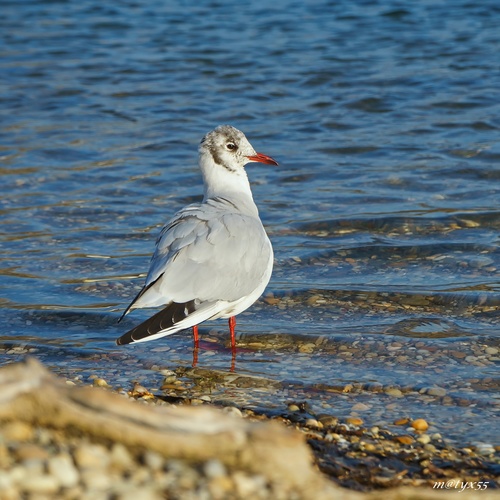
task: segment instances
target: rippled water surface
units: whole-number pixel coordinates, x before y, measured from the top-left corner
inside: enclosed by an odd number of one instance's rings
[[[95,373],[117,386],[137,379],[152,388],[161,386],[160,369],[186,369],[185,382],[207,369],[223,381],[211,388],[213,399],[271,410],[283,408],[287,400],[307,401],[313,409],[342,417],[360,415],[367,424],[390,422],[401,416],[424,417],[433,423],[432,430],[464,442],[498,442],[499,333],[500,270],[500,7],[497,1],[377,1],[253,2],[246,7],[225,1],[188,5],[169,2],[25,1],[3,1],[0,22],[0,313],[3,335],[0,358],[3,364],[22,358],[29,350],[62,375],[84,379]],[[222,122],[241,128],[257,149],[278,159],[279,168],[253,164],[248,169],[256,201],[275,248],[275,271],[265,297],[238,319],[239,350],[233,373],[225,321],[206,323],[201,329],[203,341],[196,370],[192,371],[192,341],[187,332],[154,342],[117,348],[113,339],[148,316],[148,311],[136,311],[118,325],[116,320],[141,286],[159,229],[178,208],[201,198],[201,180],[197,165],[197,145],[203,134]]]

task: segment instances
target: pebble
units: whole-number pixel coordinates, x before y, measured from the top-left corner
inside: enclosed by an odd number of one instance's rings
[[[495,453],[495,449],[492,444],[488,443],[475,443],[475,449],[478,454],[484,456],[492,455]]]
[[[302,353],[313,353],[316,347],[315,344],[310,343],[306,343],[299,346],[298,351]]]
[[[357,417],[350,417],[346,419],[346,423],[355,426],[360,426],[363,424],[363,420],[361,418]]]
[[[164,464],[164,458],[158,453],[154,451],[148,450],[143,454],[144,464],[153,471],[157,471],[162,469]]]
[[[306,426],[309,427],[316,428],[320,429],[323,428],[323,424],[317,420],[313,418],[308,418],[305,423]]]
[[[418,435],[417,440],[418,442],[424,445],[428,444],[431,440],[431,437],[427,434],[423,434],[419,436]]]
[[[409,418],[405,417],[403,418],[401,418],[395,421],[394,420],[394,425],[403,426],[403,425],[407,425],[409,422]]]
[[[399,389],[395,388],[386,388],[384,392],[388,395],[394,397],[403,397],[403,393]]]
[[[397,436],[396,435],[395,440],[402,444],[408,445],[413,443],[414,442],[414,438],[412,436],[406,435],[400,435],[402,436]]]
[[[356,403],[352,408],[353,411],[366,411],[371,409],[371,406],[363,403]]]
[[[14,453],[18,460],[22,461],[35,460],[44,460],[48,458],[49,454],[47,450],[35,444],[27,443],[18,446],[14,451]]]
[[[258,486],[253,478],[242,472],[236,472],[233,477],[233,480],[235,485],[236,493],[242,498],[250,498],[254,497]]]
[[[425,431],[428,429],[429,425],[425,419],[419,418],[421,419],[416,419],[411,422],[411,427],[417,431]]]
[[[66,453],[60,453],[60,454],[50,458],[48,462],[48,470],[50,474],[56,478],[61,486],[65,488],[70,488],[77,485],[79,481],[79,473],[74,464],[70,455]]]
[[[139,487],[135,487],[129,488],[125,491],[119,494],[118,500],[163,500],[165,497],[158,491],[154,485],[142,485]]]
[[[109,387],[109,386],[106,380],[102,378],[96,377],[98,378],[94,378],[93,383],[94,386],[97,387]]]
[[[222,412],[235,417],[239,418],[243,418],[243,415],[240,409],[236,407],[231,406],[227,406],[222,409]]]
[[[81,478],[83,483],[87,489],[92,490],[99,490],[101,491],[108,490],[111,486],[113,482],[113,478],[106,469],[102,469],[102,470],[94,468],[90,469],[91,468],[82,470],[81,474]]]
[[[112,466],[119,470],[126,471],[131,470],[134,466],[134,461],[132,456],[128,449],[124,445],[120,443],[114,443],[111,450],[110,457],[110,462]]]
[[[492,347],[488,347],[485,349],[485,353],[490,355],[494,355],[498,354],[499,350],[499,349]]]
[[[319,422],[320,422],[326,427],[332,427],[336,426],[338,422],[338,418],[334,417],[330,415],[319,415],[318,418]]]
[[[32,426],[20,421],[14,421],[3,425],[1,429],[2,435],[6,441],[13,441],[24,442],[33,439],[34,433]]]
[[[203,467],[203,471],[206,477],[212,479],[228,475],[227,474],[227,471],[224,465],[217,459],[211,459],[205,463]]]
[[[26,476],[20,485],[21,489],[25,492],[33,494],[55,494],[59,489],[60,485],[55,477],[47,474],[41,475],[30,475]]]
[[[436,387],[431,387],[426,391],[428,395],[442,397],[446,395],[446,391],[444,388]]]
[[[14,488],[14,482],[12,479],[11,475],[7,472],[0,470],[0,498],[4,497],[8,499],[12,498],[13,499],[18,497]]]
[[[76,449],[74,456],[77,465],[84,469],[103,469],[107,467],[110,461],[110,457],[109,454],[104,446],[96,444],[83,444]]]

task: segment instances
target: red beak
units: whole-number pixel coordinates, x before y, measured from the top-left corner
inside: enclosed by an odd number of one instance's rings
[[[248,159],[253,162],[259,162],[261,163],[274,165],[278,166],[278,162],[269,156],[266,155],[261,153],[256,153],[256,155],[254,156],[247,156]]]

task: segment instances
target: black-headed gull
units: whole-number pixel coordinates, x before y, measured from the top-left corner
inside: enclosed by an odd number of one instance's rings
[[[201,203],[192,204],[177,212],[162,230],[158,239],[144,287],[125,311],[122,318],[133,309],[164,306],[161,311],[117,339],[119,345],[157,339],[193,326],[194,342],[198,345],[198,324],[210,319],[228,318],[233,351],[235,347],[235,316],[247,309],[261,296],[270,279],[273,265],[273,249],[260,219],[244,167],[249,161],[277,165],[275,159],[255,151],[243,133],[232,126],[223,125],[208,133],[202,140],[199,147],[199,161],[204,183],[204,197]]]

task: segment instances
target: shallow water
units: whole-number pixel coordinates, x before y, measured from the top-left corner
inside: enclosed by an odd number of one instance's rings
[[[141,286],[158,231],[176,210],[201,196],[196,149],[201,136],[219,123],[229,123],[243,130],[256,148],[278,159],[280,168],[252,164],[248,169],[255,198],[275,249],[275,270],[265,298],[237,319],[240,349],[233,374],[225,322],[206,323],[200,330],[204,341],[197,367],[224,375],[210,390],[214,400],[259,407],[269,412],[292,400],[307,401],[314,409],[339,416],[360,415],[367,424],[389,423],[400,416],[424,417],[433,423],[433,430],[461,442],[498,442],[498,371],[500,279],[500,90],[500,6],[492,0],[476,5],[468,1],[402,3],[395,1],[327,2],[254,2],[244,9],[225,1],[187,8],[163,0],[149,7],[133,0],[109,6],[92,0],[3,2],[0,24],[0,193],[0,315],[4,329],[0,362],[6,364],[32,352],[59,373],[87,380],[93,373],[116,385],[135,379],[153,388],[162,384],[159,369],[190,368],[193,344],[187,332],[160,341],[126,347],[115,347],[113,339],[148,316],[148,311],[136,311],[118,326],[117,318]]]

